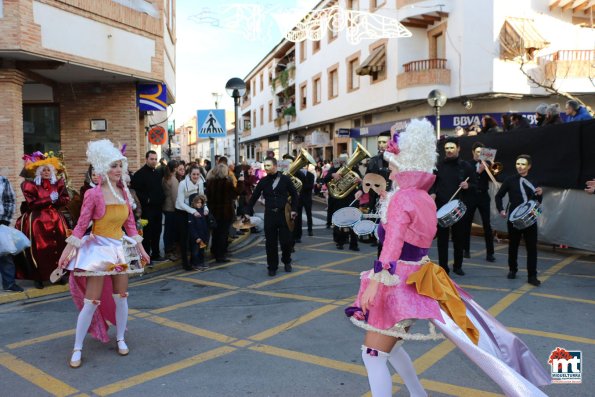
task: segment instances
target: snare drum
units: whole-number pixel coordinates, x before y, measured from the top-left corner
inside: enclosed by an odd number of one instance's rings
[[[516,229],[521,230],[525,229],[531,226],[536,222],[542,211],[539,202],[535,200],[530,200],[525,202],[516,208],[510,215],[509,219],[510,221]]]
[[[332,223],[336,226],[347,231],[362,219],[362,212],[358,208],[352,207],[344,207],[334,212],[332,216]]]
[[[353,230],[356,235],[363,238],[371,236],[374,232],[376,228],[376,223],[370,220],[361,220],[361,221],[357,223],[353,226]]]
[[[438,223],[441,227],[445,228],[449,227],[453,225],[463,218],[467,209],[464,203],[460,200],[454,199],[441,207],[437,212]]]

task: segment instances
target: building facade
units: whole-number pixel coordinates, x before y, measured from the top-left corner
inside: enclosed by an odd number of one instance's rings
[[[442,91],[448,100],[440,110],[443,133],[478,122],[484,114],[498,115],[509,112],[521,112],[532,118],[538,103],[560,103],[562,111],[567,98],[543,87],[549,86],[562,93],[568,93],[591,106],[595,104],[595,88],[592,77],[595,73],[594,30],[591,25],[594,6],[587,0],[564,2],[545,0],[534,1],[488,0],[480,2],[469,0],[446,0],[439,3],[425,0],[323,0],[312,10],[314,14],[330,7],[339,7],[343,20],[342,29],[325,30],[320,40],[307,40],[295,43],[284,39],[246,75],[247,92],[242,101],[242,155],[249,159],[261,160],[270,149],[279,157],[305,147],[315,158],[330,159],[343,153],[351,153],[355,142],[363,143],[374,155],[376,151],[376,136],[397,122],[404,127],[411,118],[428,117],[435,122],[435,109],[428,104],[427,95],[436,88]],[[357,29],[357,18],[361,18],[361,12],[370,13],[369,26],[379,31],[382,17],[396,18],[412,33],[411,37],[364,39],[354,44],[346,39],[351,29]]]
[[[138,2],[111,0],[0,0],[0,89],[4,94],[3,105],[0,109],[0,126],[4,132],[0,147],[0,156],[5,159],[6,171],[11,182],[20,195],[20,182],[19,173],[23,165],[22,155],[35,151],[62,151],[71,180],[71,186],[77,190],[81,186],[86,168],[86,145],[88,141],[107,138],[120,145],[126,144],[131,171],[144,164],[144,154],[150,148],[161,149],[150,145],[147,134],[150,127],[160,124],[167,130],[167,111],[139,112],[136,87],[140,84],[165,84],[167,91],[166,105],[175,102],[175,0],[157,0]]]

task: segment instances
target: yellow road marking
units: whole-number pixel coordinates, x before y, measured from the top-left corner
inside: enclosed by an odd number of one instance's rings
[[[287,358],[328,368],[363,376],[367,376],[366,370],[362,365],[347,363],[340,361],[309,354],[276,347],[267,345],[254,345],[247,349],[283,358]]]
[[[222,293],[200,298],[194,299],[195,300],[186,301],[166,307],[158,309],[151,310],[151,313],[160,314],[197,304],[214,300],[233,295],[239,293],[239,289],[234,291],[229,291]]]
[[[152,370],[109,385],[98,388],[92,392],[100,396],[106,396],[117,393],[132,387],[170,374],[190,367],[203,362],[228,354],[237,350],[238,349],[228,346],[223,346],[188,358],[181,361]]]
[[[48,374],[29,364],[15,356],[5,352],[0,352],[0,364],[9,370],[28,381],[41,388],[50,394],[61,397],[70,395],[79,391],[58,379],[53,377]]]
[[[261,341],[269,338],[278,334],[296,327],[310,321],[327,313],[333,310],[337,309],[338,306],[334,305],[326,305],[310,312],[295,319],[271,328],[259,333],[249,337],[248,339],[257,341]]]
[[[40,337],[30,339],[6,345],[7,348],[11,349],[15,349],[35,344],[45,342],[56,339],[68,336],[75,335],[75,330],[73,329],[64,331],[58,332]]]
[[[223,343],[230,343],[235,342],[237,338],[232,337],[208,330],[190,325],[185,323],[178,322],[173,320],[157,316],[153,316],[146,318],[146,319],[157,324],[182,331],[191,334],[214,340]]]
[[[198,279],[187,277],[168,277],[168,278],[192,283],[207,286],[226,289],[235,290],[239,287],[231,285],[222,283],[221,283]]]
[[[535,330],[527,329],[512,327],[507,327],[511,332],[542,337],[562,340],[580,343],[589,344],[595,344],[595,339],[557,333]]]
[[[320,252],[337,254],[348,255],[352,255],[353,253],[348,250],[338,250],[322,249],[305,247],[304,249],[310,251]]]
[[[496,288],[480,286],[476,285],[466,284],[459,284],[459,286],[465,289],[483,290],[490,291],[507,292],[511,292],[511,289],[507,288]]]
[[[454,396],[466,397],[470,396],[477,397],[501,397],[504,395],[496,393],[484,391],[472,388],[454,385],[442,382],[439,382],[426,379],[422,379],[421,382],[425,389]]]
[[[563,300],[582,303],[595,304],[595,300],[576,298],[569,297],[557,295],[538,293],[530,293],[530,295],[548,298],[553,299]]]
[[[343,270],[337,269],[318,269],[323,272],[339,274],[352,276],[359,277],[361,272]]]
[[[310,271],[311,270],[304,270],[296,272],[288,273],[284,275],[273,278],[266,281],[254,284],[247,287],[248,288],[253,288],[255,289],[274,284],[282,282],[288,279],[297,277],[306,273]]]
[[[246,347],[253,344],[253,342],[251,341],[243,340],[239,340],[230,344],[237,347],[242,347],[240,348]]]
[[[566,273],[558,273],[558,275],[561,275],[570,277],[585,278],[589,278],[594,279],[595,277],[595,276],[589,275],[578,274]]]
[[[291,299],[302,301],[309,301],[321,303],[328,304],[335,302],[335,300],[331,299],[319,298],[302,295],[283,293],[279,293],[266,291],[252,290],[247,289],[241,291],[244,292],[259,295],[282,298]]]
[[[414,366],[418,375],[423,373],[434,365],[454,349],[456,347],[450,341],[446,340],[419,357],[414,361]]]
[[[307,248],[318,247],[330,244],[334,241],[326,241],[324,242],[313,244],[306,245],[303,247]]]

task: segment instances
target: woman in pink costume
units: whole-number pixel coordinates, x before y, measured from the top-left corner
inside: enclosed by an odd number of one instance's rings
[[[95,337],[104,342],[110,341],[107,335],[108,326],[106,321],[116,325],[117,352],[121,355],[127,355],[129,351],[124,339],[128,314],[128,275],[143,272],[143,264],[151,261],[141,244],[142,238],[138,235],[130,200],[130,194],[121,177],[127,173],[127,159],[108,139],[88,143],[87,158],[102,182],[86,192],[78,222],[71,236],[66,239],[67,244],[59,261],[59,267],[71,270],[70,287],[74,302],[80,310],[77,322],[74,347],[69,365],[75,369],[81,365],[83,341],[88,331]],[[89,226],[92,221],[92,234],[85,236],[85,232]],[[123,234],[122,227],[126,230],[127,237]]]
[[[368,373],[368,379],[373,397],[392,396],[392,382],[387,361],[392,365],[402,378],[411,396],[428,396],[418,378],[409,356],[402,347],[403,340],[433,340],[447,337],[488,374],[509,396],[545,396],[536,386],[550,383],[547,374],[525,345],[477,304],[470,296],[456,285],[440,267],[429,261],[427,255],[437,228],[436,205],[427,192],[434,182],[433,170],[436,160],[436,142],[433,126],[426,120],[413,120],[403,133],[394,134],[384,155],[389,164],[393,189],[384,199],[380,210],[384,239],[381,253],[372,270],[362,272],[360,289],[354,305],[345,310],[353,324],[367,330],[362,349],[362,357]],[[408,331],[416,320],[429,320],[428,332],[412,334]],[[436,326],[445,334],[436,333]]]

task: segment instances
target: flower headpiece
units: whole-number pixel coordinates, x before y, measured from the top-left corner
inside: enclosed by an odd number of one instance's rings
[[[399,133],[395,133],[392,138],[392,139],[388,141],[386,151],[387,151],[396,155],[398,155],[400,151],[398,144],[399,137]]]
[[[60,158],[54,155],[53,151],[46,153],[41,153],[39,150],[31,154],[25,154],[22,158],[25,163],[23,170],[21,172],[21,176],[27,178],[35,178],[37,169],[42,166],[49,166],[53,167],[54,171],[59,174],[64,171],[64,167],[62,162]]]

